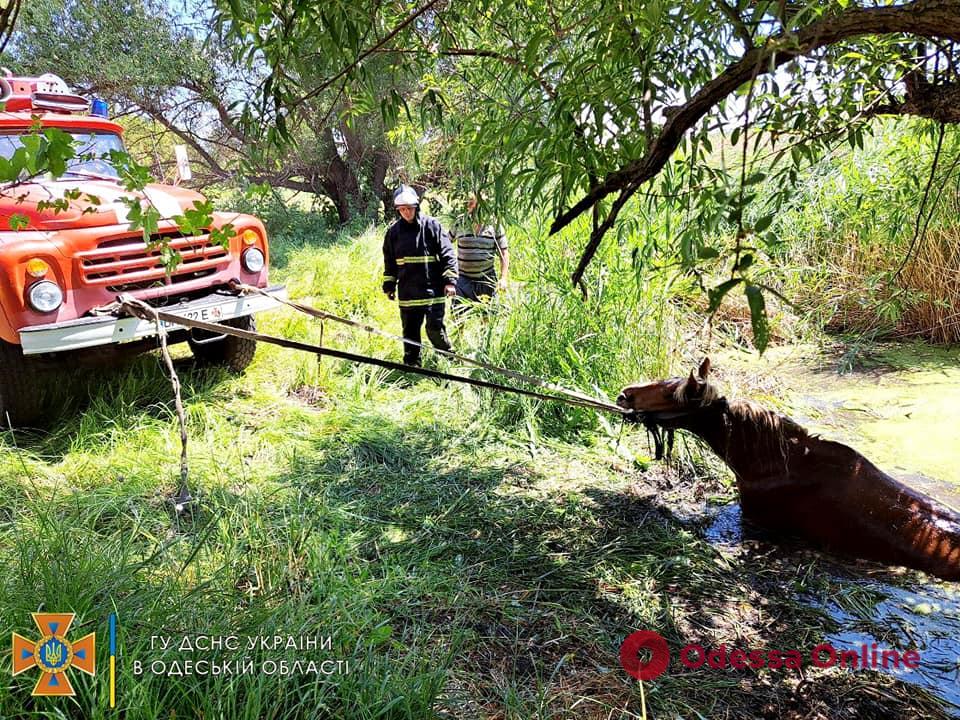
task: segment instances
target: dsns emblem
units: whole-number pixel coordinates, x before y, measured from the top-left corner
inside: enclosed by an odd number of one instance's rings
[[[91,675],[95,674],[95,633],[91,633],[73,642],[66,637],[76,614],[70,613],[33,613],[32,617],[40,633],[39,640],[31,640],[16,633],[12,634],[12,655],[13,675],[17,675],[36,666],[42,674],[31,694],[37,696],[70,696],[75,694],[66,672],[72,667]]]

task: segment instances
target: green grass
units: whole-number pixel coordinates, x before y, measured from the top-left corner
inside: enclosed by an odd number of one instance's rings
[[[158,357],[144,356],[125,369],[100,373],[81,388],[88,399],[65,413],[47,434],[0,434],[0,561],[0,618],[4,627],[32,637],[31,611],[76,612],[71,638],[97,631],[99,670],[95,679],[73,673],[76,699],[31,698],[34,671],[0,685],[0,716],[62,718],[581,718],[642,717],[639,688],[618,666],[619,643],[634,629],[657,629],[671,641],[786,647],[823,636],[830,623],[792,598],[819,576],[815,557],[801,567],[767,557],[759,567],[749,553],[723,554],[664,512],[639,464],[647,451],[639,432],[623,434],[583,410],[550,408],[427,380],[416,380],[264,346],[244,377],[197,369],[178,352],[189,430],[194,512],[176,515],[169,500],[177,483],[179,442],[170,389]],[[640,298],[616,271],[586,305],[563,289],[565,253],[540,266],[542,234],[533,228],[514,233],[519,284],[490,317],[470,317],[458,332],[458,347],[528,372],[566,379],[580,389],[609,394],[633,372],[665,370],[664,349],[677,323],[656,287]],[[396,308],[379,293],[379,228],[357,237],[290,251],[282,274],[293,295],[395,332],[400,328]],[[795,687],[787,674],[670,673],[645,688],[652,717],[745,717]],[[244,660],[344,660],[351,666],[347,675],[151,675],[151,662]],[[329,650],[180,653],[151,646],[152,636],[330,636]],[[397,358],[400,344],[278,311],[260,317],[265,331]],[[818,691],[844,699],[890,687],[889,681],[825,675],[812,679]],[[117,711],[107,708],[107,615],[116,611],[121,629]],[[149,670],[135,676],[136,660]]]

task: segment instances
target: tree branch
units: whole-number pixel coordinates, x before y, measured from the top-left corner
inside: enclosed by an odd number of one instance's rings
[[[627,189],[629,193],[658,174],[678,147],[685,133],[704,117],[711,108],[750,79],[759,65],[761,75],[774,72],[776,68],[796,58],[846,39],[868,35],[902,34],[960,40],[960,0],[917,0],[899,6],[850,9],[815,21],[793,33],[773,36],[762,46],[746,51],[742,57],[701,88],[691,99],[671,113],[645,155],[610,174],[567,211],[557,216],[549,231],[554,235],[611,193]],[[581,259],[580,266],[585,267],[592,258],[599,243],[594,236]]]
[[[226,178],[230,177],[232,173],[221,166],[199,141],[189,133],[168,120],[159,109],[143,105],[143,109],[152,117],[169,131],[178,137],[193,148],[202,158],[210,170],[222,178]]]
[[[194,92],[203,101],[209,103],[217,114],[223,127],[234,139],[241,143],[248,143],[248,137],[236,124],[222,100],[223,94],[217,91],[217,89],[205,86],[193,79],[188,78],[183,83],[183,87]]]
[[[611,209],[602,223],[594,228],[587,246],[576,268],[571,277],[571,281],[575,285],[579,284],[586,269],[606,233],[613,225],[620,211],[629,199],[639,187],[634,186],[623,189],[612,205]]]
[[[343,68],[335,75],[327,79],[292,103],[293,108],[318,95],[361,64],[367,57],[379,51],[408,26],[438,3],[440,0],[428,0],[427,3],[409,15],[380,40],[368,49],[360,53],[350,64]]]
[[[737,10],[726,3],[725,0],[714,0],[725,17],[730,21],[738,38],[744,43],[745,49],[749,50],[754,47],[754,41],[753,36]]]

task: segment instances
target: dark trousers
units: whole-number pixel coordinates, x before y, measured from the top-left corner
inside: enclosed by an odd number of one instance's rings
[[[420,343],[421,339],[421,327],[426,323],[426,333],[432,344],[440,350],[450,351],[452,347],[449,341],[444,323],[445,303],[438,303],[426,306],[400,308],[401,321],[404,338]],[[404,364],[420,366],[420,347],[404,343]]]
[[[470,307],[471,303],[487,302],[493,299],[497,289],[496,279],[491,280],[482,280],[467,278],[461,275],[457,282],[457,295],[453,301],[453,312],[455,317],[459,317]]]

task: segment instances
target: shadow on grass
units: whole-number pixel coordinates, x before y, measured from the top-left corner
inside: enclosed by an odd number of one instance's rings
[[[605,469],[596,466],[597,486],[584,493],[569,489],[550,458],[536,459],[508,444],[478,439],[472,429],[417,415],[402,422],[383,414],[340,409],[315,416],[309,452],[296,452],[282,472],[243,487],[219,486],[206,491],[196,515],[177,522],[164,505],[113,486],[73,492],[51,499],[13,493],[0,506],[0,518],[8,518],[0,548],[10,573],[1,583],[0,610],[17,631],[29,631],[29,612],[39,608],[80,612],[83,627],[103,631],[106,613],[117,610],[122,627],[125,717],[400,718],[455,717],[553,718],[640,717],[640,692],[618,665],[619,644],[633,630],[652,629],[663,634],[674,651],[688,642],[755,648],[812,648],[830,627],[822,613],[792,601],[799,581],[818,574],[818,565],[763,549],[729,558],[680,525],[652,495],[638,496],[601,482]],[[799,676],[788,671],[685,670],[675,662],[668,673],[647,684],[646,698],[654,713],[752,718],[832,716],[851,707],[861,718],[944,717],[927,695],[889,679],[864,673]],[[133,675],[131,661],[185,659],[150,648],[151,635],[330,635],[330,657],[353,662],[352,673],[329,676],[242,675],[237,677]],[[29,699],[29,679],[0,690],[1,713],[52,712],[52,700]],[[82,684],[77,704],[64,711],[68,717],[106,717],[103,676]]]
[[[405,426],[379,419],[358,436],[340,436],[336,447],[322,442],[314,455],[302,459],[286,481],[323,496],[325,505],[356,519],[354,527],[364,560],[375,563],[386,559],[434,579],[434,589],[389,607],[394,622],[408,629],[405,642],[430,629],[463,636],[462,654],[450,669],[447,690],[460,692],[461,717],[607,717],[612,712],[641,713],[637,685],[618,668],[619,643],[634,629],[653,629],[663,634],[674,649],[691,642],[752,648],[814,648],[832,625],[823,613],[795,601],[798,574],[817,574],[816,560],[798,567],[790,553],[728,558],[680,525],[656,501],[609,490],[589,490],[584,494],[560,491],[544,496],[527,492],[551,477],[549,471],[522,463],[507,464],[448,429],[442,437],[435,426]],[[649,687],[647,696],[654,710],[677,712],[687,708],[708,716],[748,717],[829,714],[855,705],[861,717],[943,717],[936,701],[917,689],[875,674],[827,674],[801,682],[791,671],[688,671],[678,666]]]
[[[13,430],[12,439],[18,448],[37,455],[51,462],[58,462],[85,440],[85,436],[91,429],[116,428],[133,433],[147,422],[158,420],[167,421],[175,417],[173,391],[167,371],[159,352],[150,352],[114,366],[94,369],[80,368],[56,378],[56,383],[44,400],[45,416],[39,426]],[[174,358],[174,366],[180,380],[184,403],[200,401],[213,402],[224,384],[233,378],[230,372],[221,368],[198,366],[192,356]],[[9,437],[11,432],[8,428],[5,434]]]

